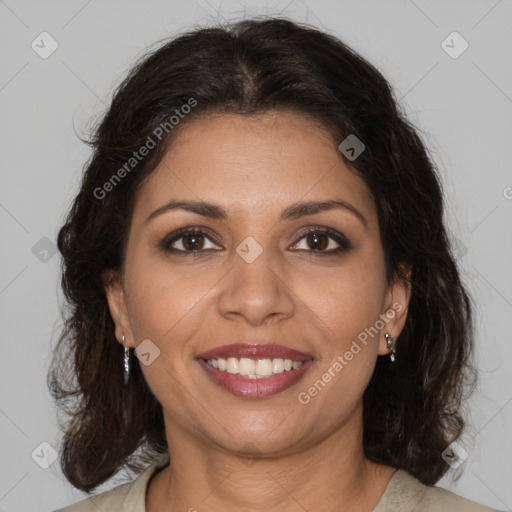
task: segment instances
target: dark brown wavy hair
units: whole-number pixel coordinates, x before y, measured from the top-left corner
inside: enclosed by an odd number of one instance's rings
[[[406,118],[388,82],[377,69],[339,39],[318,29],[282,18],[256,18],[229,25],[195,29],[162,43],[142,57],[115,91],[111,104],[87,141],[93,150],[84,172],[81,186],[57,238],[62,258],[62,285],[66,300],[63,326],[48,375],[48,387],[66,418],[59,421],[64,434],[59,458],[64,475],[75,487],[89,493],[122,469],[140,472],[159,454],[168,451],[161,406],[147,386],[137,359],[132,357],[132,371],[127,388],[123,384],[122,347],[116,340],[106,298],[103,276],[108,269],[121,270],[136,188],[154,170],[174,134],[190,120],[213,113],[236,113],[246,115],[271,111],[293,111],[316,121],[340,142],[353,133],[365,144],[365,151],[348,165],[366,181],[376,203],[388,279],[406,279],[412,291],[405,327],[397,340],[397,361],[391,364],[388,357],[378,357],[374,373],[364,395],[364,453],[369,460],[403,469],[427,485],[434,485],[450,468],[441,455],[448,445],[460,437],[466,425],[462,415],[463,403],[477,384],[473,361],[472,303],[461,280],[443,221],[444,202],[439,177],[416,127]],[[140,162],[110,187],[105,185],[132,156],[176,113],[192,100],[198,103]]]

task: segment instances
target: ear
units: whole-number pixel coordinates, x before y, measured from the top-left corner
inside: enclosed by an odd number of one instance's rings
[[[133,336],[127,308],[126,304],[124,291],[119,273],[113,270],[106,270],[103,275],[102,278],[109,307],[110,313],[115,325],[115,335],[118,341],[122,344],[122,337],[125,336],[125,345],[128,347],[134,347]]]
[[[409,280],[411,273],[411,268],[401,265],[401,276],[395,276],[389,284],[383,310],[380,316],[384,324],[379,335],[379,355],[388,355],[390,351],[386,344],[385,334],[389,333],[397,340],[405,324],[411,293],[411,285]]]

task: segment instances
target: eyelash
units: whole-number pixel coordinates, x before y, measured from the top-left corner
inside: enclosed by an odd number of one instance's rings
[[[159,244],[161,248],[164,252],[168,252],[187,257],[191,256],[196,257],[201,255],[205,249],[189,251],[170,247],[173,243],[181,239],[187,235],[199,235],[204,236],[214,243],[216,243],[206,232],[199,228],[189,227],[182,228],[166,236]],[[319,228],[315,227],[307,230],[302,233],[298,240],[294,245],[296,245],[306,237],[309,233],[319,233],[327,236],[339,244],[338,248],[329,251],[307,250],[317,256],[334,256],[352,249],[352,245],[348,239],[342,234],[327,228]]]

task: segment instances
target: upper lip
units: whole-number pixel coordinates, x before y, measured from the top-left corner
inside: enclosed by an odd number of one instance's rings
[[[303,362],[308,360],[313,359],[312,355],[281,345],[272,343],[250,343],[244,342],[225,345],[216,347],[198,355],[197,358],[202,359],[210,359],[234,357],[239,358],[280,358]]]

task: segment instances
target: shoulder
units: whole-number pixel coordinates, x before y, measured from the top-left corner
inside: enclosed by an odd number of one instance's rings
[[[470,500],[440,487],[434,486],[428,486],[424,484],[404,470],[396,470],[388,484],[384,493],[373,512],[390,512],[396,510],[403,512],[438,512],[441,510],[444,512],[499,512],[494,509]]]
[[[127,497],[131,494],[133,494],[133,489],[138,479],[138,477],[135,481],[120,485],[114,488],[96,495],[87,498],[69,506],[59,509],[53,512],[96,512],[99,510],[108,510],[111,512],[120,512],[125,509],[128,504],[127,501]]]
[[[145,500],[147,485],[151,477],[155,474],[158,469],[166,465],[169,461],[169,454],[162,454],[134,480],[98,494],[91,496],[72,505],[53,511],[54,512],[98,512],[98,510],[107,510],[110,512],[145,512]]]
[[[435,487],[426,487],[424,495],[423,501],[428,508],[425,510],[439,510],[442,506],[442,510],[457,512],[499,512],[494,509],[479,503],[475,502],[442,488],[433,486]]]

